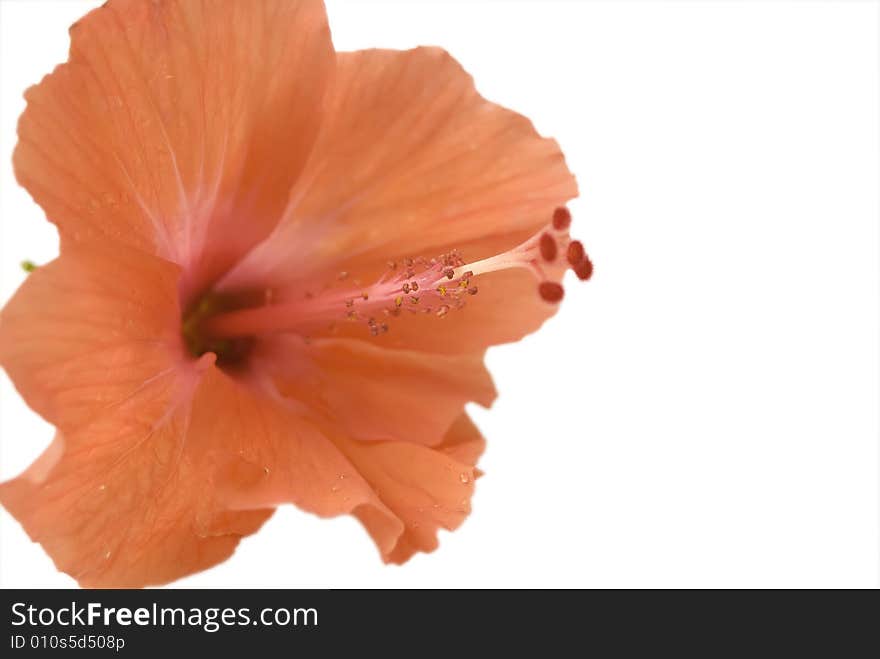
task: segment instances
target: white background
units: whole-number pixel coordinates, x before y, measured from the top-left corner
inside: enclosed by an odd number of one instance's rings
[[[872,587],[878,585],[878,212],[878,2],[485,2],[330,2],[328,8],[337,49],[442,44],[474,74],[483,95],[531,116],[541,132],[558,137],[583,192],[571,208],[597,268],[592,283],[570,288],[561,312],[539,334],[489,353],[501,399],[491,411],[473,412],[490,442],[472,516],[455,534],[442,534],[440,550],[401,567],[383,566],[367,534],[350,517],[325,521],[285,507],[227,563],[174,585],[206,587],[514,586],[643,587]],[[0,60],[0,236],[3,302],[23,280],[19,260],[47,261],[58,250],[54,231],[13,178],[9,161],[23,90],[67,57],[67,26],[97,2],[3,0]],[[0,475],[6,479],[19,473],[48,442],[52,429],[26,408],[4,376],[0,384]],[[72,586],[4,511],[0,525],[0,582],[4,587]]]

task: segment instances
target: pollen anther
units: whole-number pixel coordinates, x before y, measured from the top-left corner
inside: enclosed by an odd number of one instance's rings
[[[569,228],[571,221],[571,212],[565,207],[559,207],[554,210],[552,221],[553,227],[558,231],[563,231]]]
[[[555,240],[551,234],[545,231],[541,236],[539,245],[541,254],[544,260],[548,262],[551,262],[555,260],[557,255],[557,245]]]
[[[531,272],[537,281],[537,292],[544,301],[555,304],[562,300],[564,292],[559,280],[569,266],[580,279],[588,279],[592,273],[592,265],[580,242],[571,240],[568,231],[572,216],[566,208],[559,206],[545,226],[519,245],[495,255],[468,263],[454,250],[431,259],[420,257],[387,262],[389,269],[372,284],[364,287],[353,278],[351,285],[331,286],[305,299],[282,301],[221,313],[204,320],[204,331],[213,337],[241,337],[276,332],[297,332],[303,334],[324,328],[341,318],[364,323],[374,336],[389,330],[388,326],[377,322],[373,316],[398,317],[404,312],[443,316],[464,306],[467,298],[477,294],[478,288],[471,280],[490,273],[520,268]],[[491,278],[479,286],[491,286]]]
[[[557,303],[562,300],[564,293],[563,287],[558,283],[550,281],[540,282],[538,290],[541,298],[548,302]]]
[[[570,265],[575,266],[581,263],[585,255],[585,251],[581,242],[576,240],[570,243],[567,250],[567,259]]]

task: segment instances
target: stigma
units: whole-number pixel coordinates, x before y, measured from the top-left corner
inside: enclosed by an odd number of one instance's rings
[[[525,269],[532,273],[536,281],[535,294],[547,304],[558,304],[565,294],[559,281],[567,269],[572,269],[580,280],[587,280],[592,274],[592,264],[582,244],[569,236],[571,216],[567,208],[561,207],[555,210],[546,225],[528,239],[509,250],[483,259],[469,262],[456,250],[430,258],[418,257],[388,262],[384,273],[369,286],[354,286],[348,273],[340,273],[335,282],[320,293],[303,292],[300,299],[277,301],[267,294],[262,305],[223,312],[205,319],[202,328],[205,334],[215,338],[249,337],[281,332],[308,333],[340,322],[361,323],[370,335],[375,336],[388,332],[395,318],[405,314],[423,314],[441,318],[464,307],[479,291],[480,277],[489,273],[512,269]]]

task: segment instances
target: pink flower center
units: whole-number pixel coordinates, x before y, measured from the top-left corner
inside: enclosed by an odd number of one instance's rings
[[[421,257],[388,263],[388,268],[373,284],[355,287],[347,283],[348,276],[340,275],[340,284],[318,293],[306,293],[299,299],[276,303],[268,292],[255,304],[252,296],[223,297],[215,295],[206,296],[187,316],[184,325],[184,336],[191,352],[196,356],[208,351],[216,351],[219,361],[234,362],[246,354],[250,340],[261,335],[283,332],[291,332],[305,335],[340,322],[353,322],[365,325],[367,332],[374,336],[387,332],[394,318],[406,313],[430,314],[439,318],[461,308],[479,292],[480,275],[513,268],[523,268],[532,272],[538,282],[536,293],[548,303],[556,304],[563,298],[563,287],[553,279],[570,266],[582,281],[592,276],[592,265],[580,242],[571,240],[569,233],[570,215],[566,208],[558,208],[554,213],[552,221],[527,240],[508,251],[469,263],[456,251],[429,259]]]

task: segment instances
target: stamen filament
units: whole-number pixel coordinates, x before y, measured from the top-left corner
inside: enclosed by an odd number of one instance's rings
[[[400,264],[389,262],[389,270],[373,284],[365,288],[331,288],[318,294],[307,294],[300,300],[272,303],[272,296],[266,296],[266,305],[222,312],[205,319],[200,326],[204,334],[213,338],[231,338],[281,332],[309,332],[342,320],[366,322],[371,334],[376,335],[388,330],[387,324],[376,320],[384,316],[397,316],[404,312],[432,313],[441,318],[451,310],[464,306],[466,297],[475,295],[479,290],[470,283],[473,277],[513,268],[525,268],[531,270],[540,284],[538,294],[548,303],[558,303],[562,298],[562,287],[547,274],[557,275],[567,267],[572,267],[583,279],[588,262],[580,243],[571,241],[568,231],[570,216],[566,209],[557,210],[551,222],[523,243],[505,252],[466,264],[456,251],[433,259],[406,259]],[[337,278],[337,286],[349,278],[346,274]],[[556,259],[557,253],[565,254],[568,258]]]
[[[388,297],[395,288],[388,282],[381,282],[363,291],[329,291],[325,294],[308,297],[304,300],[272,304],[222,313],[207,319],[203,326],[207,334],[218,337],[229,337],[264,334],[285,331],[307,330],[315,326],[347,318],[356,319],[354,314],[381,313],[383,308],[388,305]]]

